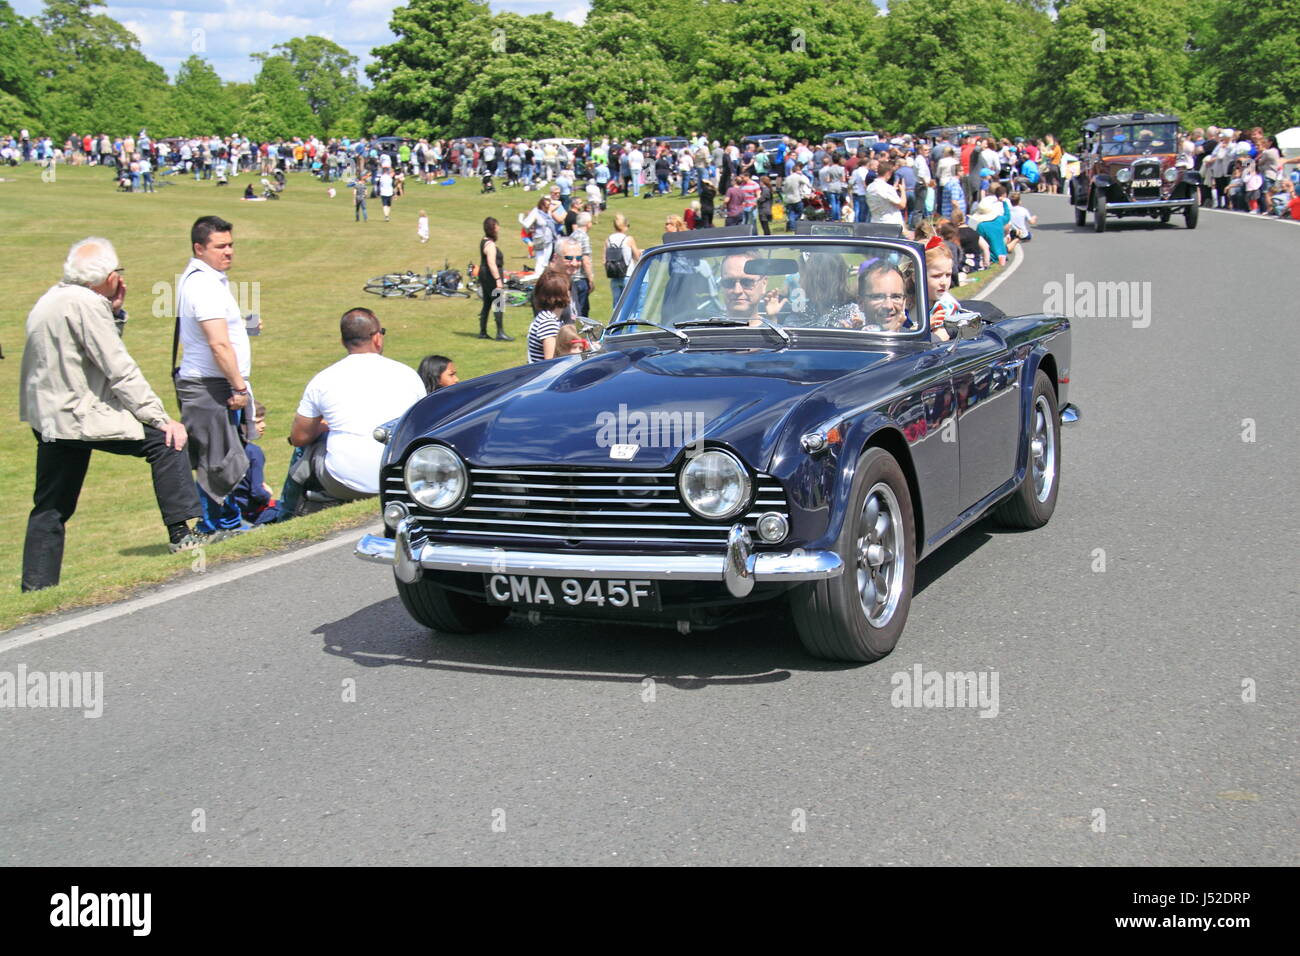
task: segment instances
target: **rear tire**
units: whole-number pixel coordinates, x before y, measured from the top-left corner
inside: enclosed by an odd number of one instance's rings
[[[413,619],[424,626],[443,633],[462,634],[478,633],[499,626],[509,614],[509,607],[488,604],[484,601],[479,601],[459,592],[449,590],[427,579],[422,579],[411,585],[395,579],[401,602]]]
[[[1199,214],[1199,207],[1196,203],[1192,203],[1184,208],[1185,225],[1187,229],[1195,229],[1197,225]]]
[[[790,606],[802,645],[814,657],[841,661],[872,662],[892,652],[905,626],[913,590],[916,556],[914,515],[907,480],[898,462],[885,449],[869,448],[858,460],[844,524],[836,549],[844,562],[844,571],[839,577],[808,583],[790,593]]]
[[[1053,514],[1059,489],[1061,455],[1060,440],[1060,422],[1056,393],[1047,374],[1040,369],[1036,372],[1028,435],[1029,452],[1025,476],[1019,488],[999,505],[994,514],[995,520],[1007,528],[1036,529],[1046,524]]]
[[[1104,195],[1098,194],[1095,200],[1094,223],[1094,228],[1097,233],[1105,232],[1107,220],[1107,201]]]

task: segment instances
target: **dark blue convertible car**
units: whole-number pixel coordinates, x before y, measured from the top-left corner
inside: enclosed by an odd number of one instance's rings
[[[383,535],[368,535],[357,545],[360,558],[392,565],[400,598],[415,621],[442,632],[470,633],[498,626],[513,609],[540,615],[705,629],[751,618],[790,622],[810,654],[829,659],[871,662],[891,652],[906,624],[917,562],[991,510],[1005,525],[1035,529],[1053,515],[1061,474],[1060,424],[1077,416],[1067,399],[1070,376],[1069,321],[1045,314],[1010,317],[980,302],[933,328],[924,253],[918,244],[862,227],[839,227],[844,233],[774,236],[678,234],[645,254],[630,278],[597,351],[505,370],[437,391],[375,435],[387,444],[382,467]]]

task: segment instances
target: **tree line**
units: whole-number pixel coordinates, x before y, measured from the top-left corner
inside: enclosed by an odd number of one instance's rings
[[[255,138],[376,135],[537,137],[586,134],[585,104],[596,105],[595,133],[623,137],[706,131],[721,138],[764,132],[817,137],[832,129],[883,129],[905,133],[948,124],[985,123],[1000,135],[1072,135],[1080,120],[1094,113],[1139,109],[1178,112],[1187,125],[1262,126],[1271,133],[1300,121],[1300,2],[1278,0],[892,0],[885,16],[868,0],[595,0],[581,26],[543,14],[491,13],[485,0],[412,0],[394,10],[389,25],[397,41],[374,49],[362,84],[356,56],[322,36],[297,38],[256,56],[260,68],[252,83],[224,82],[197,50],[171,78],[140,52],[138,39],[91,0],[47,0],[40,16],[25,19],[0,0],[0,129],[46,130],[61,138],[74,133],[151,131],[180,135],[237,132]]]

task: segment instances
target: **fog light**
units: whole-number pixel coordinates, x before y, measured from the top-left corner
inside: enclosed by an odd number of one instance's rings
[[[757,523],[757,531],[761,540],[766,543],[777,543],[785,539],[788,533],[788,522],[784,515],[778,513],[770,512],[760,516]]]
[[[386,526],[391,529],[395,529],[401,520],[409,516],[409,509],[402,501],[395,501],[390,503],[384,508],[383,515],[383,519]]]

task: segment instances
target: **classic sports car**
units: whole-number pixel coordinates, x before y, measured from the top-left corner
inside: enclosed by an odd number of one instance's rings
[[[1084,227],[1089,209],[1093,212],[1095,232],[1104,232],[1109,217],[1148,216],[1167,223],[1176,210],[1183,214],[1186,227],[1193,230],[1198,223],[1200,172],[1177,164],[1179,117],[1167,114],[1129,113],[1097,116],[1083,122],[1080,174],[1070,180],[1076,225]]]
[[[375,435],[386,444],[381,473],[384,534],[363,537],[357,555],[393,566],[400,598],[413,618],[434,630],[467,633],[495,627],[514,609],[541,615],[674,625],[684,633],[750,618],[774,621],[774,604],[786,603],[806,650],[822,658],[870,662],[892,651],[907,620],[917,562],[992,509],[1011,527],[1038,528],[1053,514],[1060,481],[1062,412],[1071,421],[1069,321],[1057,315],[1006,316],[980,302],[981,314],[959,312],[933,331],[923,248],[869,226],[802,224],[800,235],[756,237],[745,227],[669,235],[637,264],[597,351],[514,368],[438,390]]]

